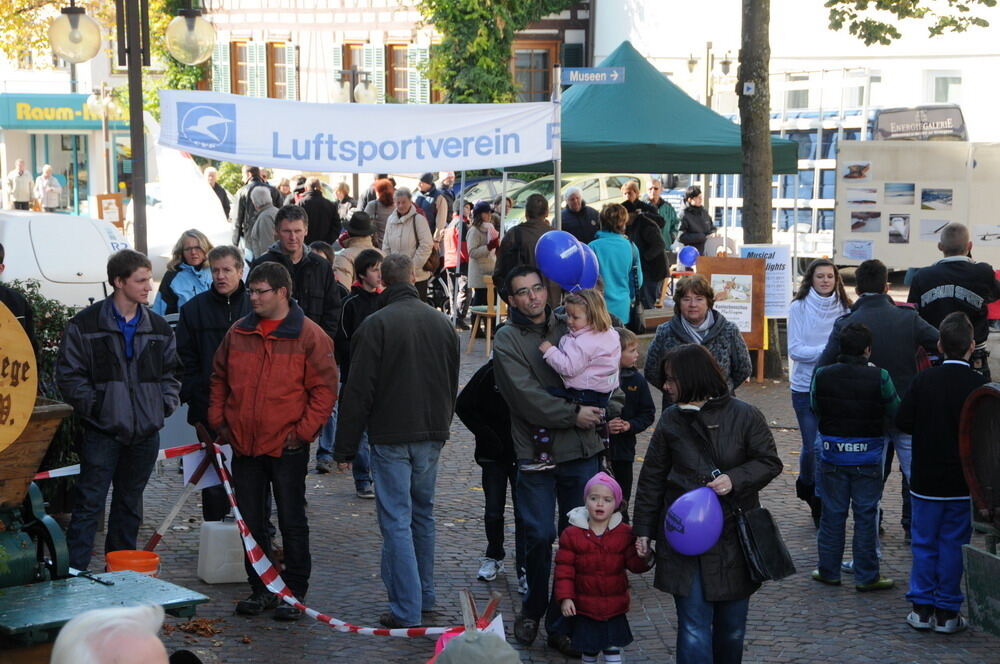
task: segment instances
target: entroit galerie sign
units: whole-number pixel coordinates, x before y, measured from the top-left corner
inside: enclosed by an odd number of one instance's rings
[[[210,158],[269,167],[322,172],[416,172],[432,170],[461,170],[510,167],[552,160],[558,152],[559,131],[557,106],[550,103],[482,104],[319,104],[198,91],[161,90],[161,145]]]

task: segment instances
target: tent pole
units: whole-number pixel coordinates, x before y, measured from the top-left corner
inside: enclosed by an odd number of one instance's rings
[[[452,296],[452,310],[453,326],[459,320],[458,313],[459,291],[461,272],[461,242],[464,229],[460,226],[466,222],[460,218],[464,217],[466,172],[463,169],[460,173],[460,185],[459,189],[460,195],[456,198],[456,202],[460,219],[458,229],[458,235],[456,239],[458,257],[458,261],[456,266],[455,283]]]
[[[794,201],[793,205],[794,209],[793,214],[794,223],[792,243],[792,269],[791,273],[793,277],[793,285],[794,283],[794,276],[797,272],[798,266],[798,222],[800,174],[797,170],[794,179]]]
[[[506,204],[507,194],[508,174],[505,167],[501,169],[502,176],[500,206],[500,224],[499,233],[501,242],[504,235],[505,219],[507,208]],[[498,328],[501,322],[501,308],[498,296],[495,308],[495,321]],[[494,284],[494,292],[499,293],[500,284]]]
[[[562,175],[561,152],[561,128],[555,144],[555,157],[553,161],[554,179],[554,188],[553,193],[554,199],[553,228],[561,231],[561,199],[562,195],[561,186]],[[557,62],[554,68],[552,101],[555,107],[556,121],[561,121],[561,64]]]

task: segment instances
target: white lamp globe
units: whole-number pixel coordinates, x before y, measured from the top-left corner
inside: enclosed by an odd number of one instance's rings
[[[206,61],[211,57],[216,40],[215,30],[211,23],[201,17],[199,10],[182,9],[179,14],[169,24],[165,33],[166,46],[171,56],[180,62],[187,65],[196,65]]]
[[[93,59],[98,53],[101,43],[101,30],[96,21],[87,15],[82,7],[71,6],[63,8],[61,15],[52,22],[49,29],[49,39],[55,55],[71,63],[81,63]]]

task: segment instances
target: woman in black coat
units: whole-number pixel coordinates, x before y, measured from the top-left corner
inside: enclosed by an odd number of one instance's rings
[[[703,195],[699,186],[691,186],[686,189],[684,201],[686,206],[681,219],[679,228],[680,234],[678,239],[683,245],[695,247],[700,255],[704,255],[705,244],[708,237],[717,231],[708,212],[703,206]]]
[[[751,578],[743,556],[736,527],[735,505],[744,510],[759,506],[758,492],[781,472],[782,467],[768,423],[757,408],[730,396],[726,379],[712,355],[702,345],[686,344],[671,350],[664,358],[665,391],[669,391],[675,403],[663,413],[648,447],[638,481],[633,518],[639,555],[649,551],[650,541],[657,538],[654,587],[673,595],[678,614],[677,664],[708,661],[734,663],[741,661],[750,595],[760,587]],[[678,554],[664,538],[659,538],[666,509],[684,493],[703,486],[708,486],[719,496],[725,512],[722,535],[712,548],[697,557]]]

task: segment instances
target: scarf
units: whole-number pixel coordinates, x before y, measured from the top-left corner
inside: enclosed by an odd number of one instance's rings
[[[826,321],[833,317],[838,317],[849,310],[839,299],[836,290],[825,296],[819,294],[814,288],[810,288],[803,301],[806,315],[809,320],[822,321]]]
[[[684,329],[690,337],[698,342],[702,342],[714,323],[714,316],[712,310],[709,310],[704,320],[700,324],[696,325],[691,324],[686,318],[680,316],[682,325]]]

